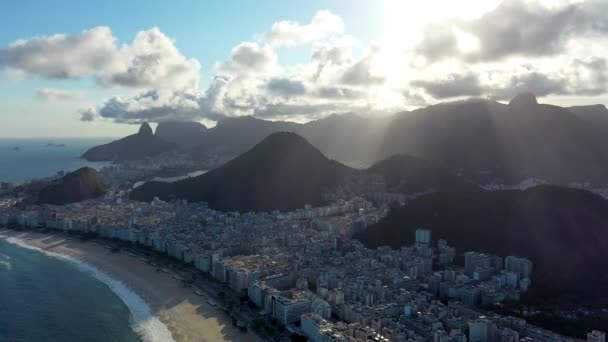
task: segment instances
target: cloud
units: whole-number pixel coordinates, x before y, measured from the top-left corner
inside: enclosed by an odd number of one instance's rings
[[[337,111],[343,111],[346,109],[336,104],[329,103],[319,104],[312,104],[302,103],[298,104],[280,103],[272,103],[255,109],[253,115],[260,118],[269,119],[288,119],[292,120],[299,117],[308,119],[315,118],[319,118],[336,112]]]
[[[85,93],[82,91],[74,91],[61,89],[51,88],[43,88],[38,90],[36,95],[38,99],[45,101],[65,101],[81,99],[85,98]]]
[[[427,93],[437,99],[441,99],[453,97],[466,96],[480,96],[483,92],[479,79],[474,73],[468,73],[466,74],[450,74],[447,78],[433,81],[420,80],[411,82],[412,86],[423,88]]]
[[[523,93],[531,92],[538,96],[544,96],[552,94],[564,94],[568,93],[566,80],[562,78],[556,78],[534,71],[521,75],[514,75],[510,76],[505,84],[487,87],[485,92],[491,98],[498,100],[507,100],[512,98],[518,94]]]
[[[123,46],[120,52],[119,70],[110,70],[100,75],[100,82],[105,85],[119,85],[127,87],[143,88],[188,89],[198,89],[200,70],[200,63],[195,59],[188,59],[181,54],[179,50],[175,47],[174,42],[157,28],[153,28],[146,31],[139,32],[131,44]]]
[[[280,69],[277,61],[277,57],[274,51],[269,47],[263,47],[254,42],[243,42],[232,49],[231,54],[230,61],[226,63],[220,63],[216,64],[216,71],[222,74],[234,75],[235,76],[242,75],[265,74],[269,75],[275,73]]]
[[[77,78],[94,73],[97,71],[112,67],[119,57],[114,38],[109,27],[97,27],[71,35],[61,34],[24,40],[19,40],[0,50],[0,65],[47,78],[56,79]]]
[[[116,39],[108,27],[97,27],[75,34],[58,34],[50,36],[19,40],[0,50],[0,66],[5,66],[14,71],[50,79],[75,79],[94,76],[103,86],[118,86],[138,88],[191,89],[198,87],[200,68],[200,63],[195,59],[187,59],[178,50],[171,39],[166,36],[157,28],[139,32],[131,44],[126,44],[119,48],[116,43]]]
[[[458,55],[458,42],[455,34],[450,25],[438,24],[433,24],[425,28],[424,38],[420,44],[416,48],[418,54],[422,55],[430,61],[436,61],[448,57]]]
[[[370,54],[346,68],[341,78],[342,83],[350,85],[372,85],[382,83],[385,79],[384,75],[380,75],[374,72],[374,66],[373,62],[377,52],[373,50]]]
[[[352,89],[347,87],[322,86],[321,86],[317,90],[317,96],[321,98],[332,99],[356,99],[365,97],[366,95],[364,91]]]
[[[100,117],[96,109],[94,108],[87,108],[89,109],[82,110],[79,112],[80,116],[80,120],[84,122],[90,122],[97,121]]]
[[[115,122],[137,124],[143,122],[157,122],[170,120],[187,121],[195,121],[206,119],[215,121],[224,116],[226,112],[223,102],[226,92],[227,79],[220,77],[216,77],[205,93],[195,91],[167,90],[157,89],[145,92],[131,98],[114,97],[108,100],[100,106],[86,109],[80,112],[82,121],[109,120]]]
[[[296,96],[305,94],[307,91],[306,87],[302,81],[289,79],[290,78],[273,78],[266,83],[266,88],[272,93],[283,96]]]
[[[599,2],[577,3],[556,7],[546,7],[535,1],[512,0],[502,2],[497,8],[473,20],[453,20],[429,26],[425,31],[424,38],[417,48],[417,52],[431,61],[452,57],[462,58],[469,61],[493,61],[516,55],[523,56],[550,56],[562,52],[571,38],[575,38],[596,33],[606,33],[608,29],[608,4]],[[479,48],[474,51],[463,51],[459,45],[460,41],[459,32],[463,32],[478,40]]]
[[[199,98],[195,95],[179,91],[153,90],[138,95],[129,99],[124,99],[120,97],[114,97],[110,99],[98,108],[91,108],[81,113],[81,121],[89,121],[99,118],[109,119],[115,122],[126,123],[139,123],[145,121],[151,121],[158,122],[169,118],[176,119],[180,117],[188,120],[200,116]]]
[[[593,56],[583,59],[574,59],[564,73],[568,79],[568,84],[572,92],[581,95],[599,95],[608,92],[608,61],[604,58]]]
[[[309,24],[303,25],[294,21],[282,21],[274,23],[270,31],[266,33],[265,37],[269,44],[275,47],[282,46],[296,46],[324,39],[330,36],[342,33],[344,30],[344,23],[341,17],[334,14],[327,10],[320,10],[315,15]]]
[[[365,48],[345,33],[342,19],[328,11],[319,11],[309,23],[302,24],[291,21],[279,21],[255,42],[243,41],[232,48],[227,59],[214,64],[215,75],[206,90],[199,87],[200,62],[182,55],[171,39],[155,28],[139,32],[131,43],[115,47],[114,58],[102,69],[88,73],[103,86],[117,86],[141,89],[136,96],[111,98],[98,106],[81,111],[81,119],[85,121],[102,120],[127,123],[156,122],[167,120],[216,120],[226,117],[252,115],[268,119],[302,121],[316,119],[334,113],[383,113],[415,108],[451,98],[484,96],[498,100],[506,100],[521,92],[532,91],[539,96],[558,95],[605,95],[608,87],[608,65],[606,55],[607,12],[598,11],[603,4],[577,3],[545,7],[534,1],[513,0],[504,2],[499,6],[472,19],[449,19],[426,27],[420,44],[399,45],[397,41],[382,41]],[[280,48],[300,46],[307,43],[310,48],[310,60],[295,64],[280,65],[278,54]]]

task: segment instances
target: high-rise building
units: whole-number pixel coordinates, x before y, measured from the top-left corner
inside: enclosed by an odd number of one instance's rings
[[[417,229],[415,233],[416,241],[416,245],[419,246],[429,246],[431,241],[431,231],[427,229]]]
[[[492,268],[494,273],[502,269],[502,258],[498,256],[476,252],[465,252],[465,273],[471,277],[477,268]]]
[[[482,320],[476,320],[468,323],[469,333],[469,342],[488,342],[488,325],[486,321]]]
[[[505,267],[506,271],[511,272],[517,273],[521,278],[529,277],[532,272],[532,262],[526,258],[522,258],[513,256],[507,256],[505,259]]]
[[[302,314],[310,310],[310,301],[305,298],[298,298],[290,299],[282,296],[276,299],[276,318],[281,324],[286,325],[297,322],[300,318]]]

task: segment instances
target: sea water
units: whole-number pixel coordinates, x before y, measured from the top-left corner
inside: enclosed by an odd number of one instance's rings
[[[21,247],[0,238],[0,342],[15,341],[118,341],[133,342],[141,340],[133,329],[132,318],[129,309],[111,289],[93,275],[78,268],[72,263]]]
[[[110,142],[111,138],[102,139],[98,138],[92,139],[88,138],[80,139],[73,138],[61,139],[57,138],[47,139],[6,139],[0,138],[0,181],[8,181],[22,183],[30,180],[43,178],[55,175],[58,171],[73,171],[84,166],[99,168],[109,163],[91,163],[79,157],[91,147]]]

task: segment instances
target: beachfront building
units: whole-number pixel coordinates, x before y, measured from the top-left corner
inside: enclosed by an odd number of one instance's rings
[[[305,313],[310,311],[311,302],[305,295],[301,295],[291,298],[285,296],[281,296],[276,299],[276,303],[275,316],[279,323],[286,325],[291,324],[297,322],[301,319],[301,315]]]

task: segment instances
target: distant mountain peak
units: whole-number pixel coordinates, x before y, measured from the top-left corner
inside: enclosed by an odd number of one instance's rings
[[[174,144],[157,137],[152,133],[152,129],[148,123],[143,123],[137,133],[109,143],[93,147],[85,152],[81,157],[90,161],[113,161],[138,160],[157,155],[175,148]]]
[[[149,124],[147,122],[143,122],[145,123],[142,123],[139,129],[138,134],[143,135],[151,136],[153,135],[153,131]]]
[[[517,95],[510,101],[509,105],[510,107],[523,108],[530,108],[530,107],[538,105],[538,103],[535,95],[531,92],[525,92]]]
[[[202,123],[194,121],[161,121],[156,128],[155,136],[167,142],[173,143],[178,146],[189,146],[191,147],[200,144],[207,129]]]

